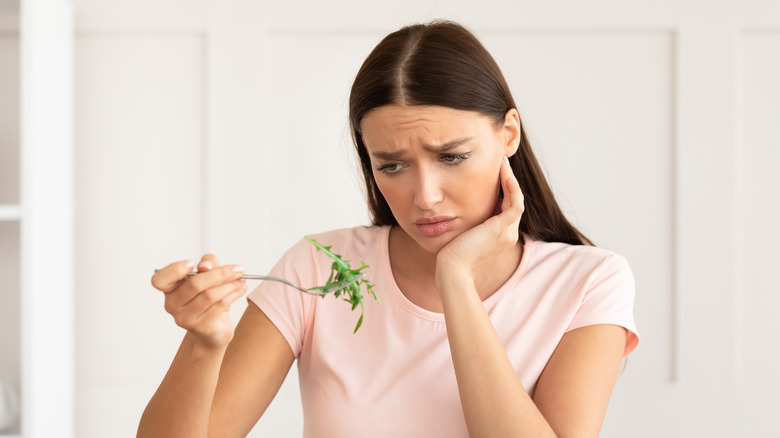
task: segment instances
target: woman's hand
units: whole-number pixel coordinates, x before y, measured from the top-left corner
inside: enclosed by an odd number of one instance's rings
[[[192,260],[172,263],[154,274],[151,280],[153,286],[165,294],[165,310],[172,315],[176,324],[193,334],[197,342],[208,348],[223,348],[233,339],[234,327],[227,314],[231,304],[246,292],[246,281],[240,278],[244,270],[243,266],[237,265],[220,266],[217,257],[208,253],[201,260],[197,268],[199,275],[188,276],[195,264]]]
[[[473,279],[483,266],[501,253],[510,249],[517,244],[519,237],[519,225],[524,209],[522,192],[515,178],[509,165],[508,159],[504,158],[502,162],[499,174],[500,183],[503,189],[504,196],[497,213],[481,224],[461,234],[441,249],[437,255],[437,277],[443,275],[465,273]]]

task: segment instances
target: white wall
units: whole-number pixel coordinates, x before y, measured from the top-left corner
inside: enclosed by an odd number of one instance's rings
[[[780,381],[775,372],[780,350],[766,335],[778,332],[779,287],[771,282],[778,238],[771,228],[780,218],[777,202],[780,106],[780,7],[777,2],[610,1],[564,2],[385,2],[375,5],[350,0],[269,5],[253,1],[139,1],[77,0],[76,7],[76,125],[77,437],[132,436],[141,412],[165,372],[182,334],[163,310],[161,295],[148,284],[154,267],[212,250],[226,262],[242,262],[250,272],[264,273],[285,248],[304,234],[367,221],[346,128],[346,102],[351,79],[360,63],[381,36],[402,25],[434,17],[458,19],[476,31],[504,69],[544,165],[565,209],[582,229],[597,242],[628,256],[638,282],[636,317],[644,340],[618,381],[603,436],[767,436]],[[267,415],[252,435],[301,436],[300,414],[294,369]],[[329,171],[328,185],[316,176]],[[346,206],[331,208],[337,196]]]

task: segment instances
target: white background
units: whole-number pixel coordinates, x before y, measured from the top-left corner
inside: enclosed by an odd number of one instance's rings
[[[265,273],[284,250],[305,234],[368,222],[347,128],[347,100],[352,78],[368,52],[386,34],[403,25],[434,18],[458,19],[480,37],[504,70],[537,153],[565,211],[593,241],[628,257],[637,279],[636,318],[643,341],[619,378],[602,437],[776,436],[778,377],[780,288],[775,280],[780,214],[778,203],[780,144],[780,1],[535,1],[429,2],[301,1],[284,4],[249,0],[74,0],[76,29],[75,94],[76,437],[133,436],[142,410],[162,378],[183,334],[162,309],[162,296],[148,284],[153,268],[213,251],[226,263],[243,263],[250,273]],[[302,431],[295,367],[252,436],[298,437]],[[3,152],[0,184],[5,182],[13,152]],[[2,242],[12,241],[13,229],[4,224]],[[0,62],[0,79],[9,77],[7,65]],[[14,122],[3,119],[2,130],[12,132]],[[0,48],[7,48],[13,38],[0,36]],[[231,312],[237,320],[245,304],[241,303]]]

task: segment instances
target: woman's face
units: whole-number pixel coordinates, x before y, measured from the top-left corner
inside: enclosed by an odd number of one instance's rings
[[[495,121],[479,113],[436,106],[413,106],[387,105],[370,110],[361,121],[362,138],[370,157],[375,180],[401,228],[425,251],[434,254],[457,236],[488,219],[495,212],[499,191],[499,169],[504,156],[515,154],[520,138],[520,127],[517,112],[513,109],[508,112],[503,125],[497,125]]]

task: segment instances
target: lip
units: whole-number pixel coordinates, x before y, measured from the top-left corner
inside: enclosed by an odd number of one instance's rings
[[[440,215],[436,215],[438,216],[428,217],[429,218],[424,217],[417,219],[415,222],[416,225],[423,225],[432,224],[449,221],[455,219],[454,217],[450,216]]]
[[[455,217],[439,215],[427,218],[420,218],[415,220],[415,224],[420,232],[427,237],[435,237],[448,231],[451,227],[456,218]]]

